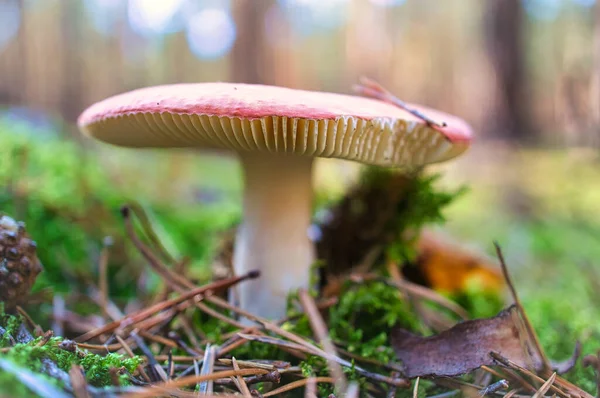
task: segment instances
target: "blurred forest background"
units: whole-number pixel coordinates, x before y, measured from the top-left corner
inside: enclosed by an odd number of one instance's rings
[[[511,0],[442,2],[433,0],[28,0],[0,0],[0,102],[21,113],[26,106],[30,118],[60,117],[72,123],[84,107],[109,95],[144,86],[178,82],[225,81],[274,84],[297,88],[349,92],[359,75],[369,75],[407,101],[426,104],[464,117],[475,127],[479,139],[502,137],[514,142],[562,146],[600,146],[600,13],[593,0]]]
[[[492,253],[492,239],[501,241],[527,303],[528,291],[540,302],[540,293],[553,302],[557,291],[578,291],[562,313],[577,312],[584,319],[594,319],[580,308],[593,308],[600,300],[600,268],[594,265],[600,255],[600,9],[595,0],[171,0],[0,0],[0,209],[26,222],[38,244],[46,270],[39,286],[67,290],[66,279],[94,278],[104,236],[112,236],[115,244],[110,264],[117,277],[111,287],[113,294],[125,294],[132,282],[138,284],[137,294],[147,289],[143,260],[129,256],[117,208],[129,200],[144,206],[168,250],[176,257],[189,256],[194,263],[207,264],[218,244],[214,234],[234,224],[239,216],[241,176],[235,159],[186,151],[136,151],[111,147],[82,138],[75,123],[81,111],[96,101],[124,91],[157,84],[212,81],[263,83],[298,88],[349,93],[361,74],[377,80],[403,100],[435,107],[462,117],[473,126],[477,137],[471,151],[453,162],[430,168],[443,174],[440,184],[446,187],[468,186],[470,190],[447,209],[447,232],[478,249]],[[318,206],[341,196],[356,179],[357,164],[321,159],[314,174]],[[198,274],[207,267],[190,267]]]

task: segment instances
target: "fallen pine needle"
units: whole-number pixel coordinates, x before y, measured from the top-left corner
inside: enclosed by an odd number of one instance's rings
[[[241,369],[239,370],[234,370],[218,371],[207,375],[193,376],[188,376],[178,379],[156,384],[150,387],[140,389],[127,395],[128,398],[135,398],[152,397],[156,395],[157,389],[164,389],[184,387],[211,380],[216,380],[222,378],[228,378],[232,376],[248,376],[268,373],[268,371],[261,369]]]
[[[533,396],[532,398],[542,398],[546,393],[552,386],[556,378],[556,372],[554,372],[551,376],[540,388]]]
[[[347,381],[340,364],[336,361],[331,359],[338,356],[335,348],[328,334],[327,327],[317,308],[313,298],[309,295],[307,291],[303,289],[299,291],[299,298],[304,311],[308,318],[311,327],[316,338],[319,340],[325,351],[329,356],[327,359],[328,366],[334,378],[337,391],[341,393],[346,392],[347,385]]]
[[[238,375],[234,377],[237,381],[237,384],[240,391],[243,395],[247,398],[251,397],[251,394],[245,381],[242,376]],[[235,357],[232,357],[232,363],[234,370],[239,371],[240,369],[236,360]]]
[[[332,377],[311,377],[313,378],[308,378],[295,381],[287,384],[274,390],[270,391],[267,393],[263,394],[263,397],[268,397],[283,393],[306,385],[310,382],[319,383],[325,383],[334,384],[334,381]]]

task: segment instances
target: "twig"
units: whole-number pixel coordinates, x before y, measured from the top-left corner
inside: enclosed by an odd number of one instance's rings
[[[171,339],[158,335],[150,333],[144,330],[138,330],[138,334],[145,339],[156,342],[171,348],[177,348],[179,344]]]
[[[509,383],[504,379],[502,379],[490,385],[483,389],[479,392],[479,395],[483,397],[484,396],[495,393],[501,390],[505,390],[509,388]]]
[[[365,370],[341,358],[329,354],[319,349],[315,348],[311,349],[302,345],[290,342],[280,339],[267,336],[259,336],[243,334],[240,334],[241,337],[253,341],[257,341],[269,344],[303,351],[309,354],[321,357],[325,359],[330,359],[335,361],[344,366],[353,368],[355,372],[369,379],[380,382],[399,387],[406,387],[411,384],[406,379],[400,378],[395,379]]]
[[[143,230],[147,237],[150,241],[156,248],[160,254],[167,262],[171,263],[175,263],[174,258],[170,255],[157,236],[146,213],[138,202],[133,202],[125,207],[133,211],[139,220]]]
[[[268,370],[278,370],[279,368],[272,364],[263,363],[259,362],[252,361],[236,360],[236,362],[240,368],[258,368]],[[226,358],[222,358],[217,361],[225,365],[233,366],[233,360]],[[288,363],[286,367],[290,367]]]
[[[358,398],[360,393],[360,391],[359,384],[355,381],[354,381],[349,384],[345,394],[345,398]]]
[[[139,348],[144,354],[148,359],[148,364],[150,368],[156,376],[156,380],[168,381],[168,377],[166,373],[158,363],[152,352],[139,335],[137,330],[135,330],[130,333],[130,337],[133,338]]]
[[[330,339],[326,325],[319,312],[313,299],[306,290],[301,289],[298,294],[302,306],[307,316],[314,334],[323,347],[325,352],[329,354],[330,358],[327,358],[328,366],[335,381],[336,389],[339,393],[344,394],[346,391],[347,385],[347,381],[340,364],[331,358],[334,357],[338,356],[335,348]]]
[[[520,390],[516,389],[513,389],[503,396],[503,398],[510,398],[516,395],[516,393]]]
[[[532,372],[525,368],[524,368],[508,359],[499,354],[500,353],[492,352],[489,354],[497,361],[506,367],[514,369],[519,371],[525,374],[529,377],[541,383],[545,383],[547,381]],[[550,388],[552,391],[564,398],[568,398],[570,395],[553,385],[551,385]]]
[[[215,348],[208,344],[207,343],[204,353],[202,368],[200,374],[202,376],[208,375],[212,373],[215,359]],[[213,379],[202,382],[199,386],[199,392],[202,394],[212,394],[213,388]]]
[[[134,245],[148,262],[152,269],[158,273],[164,280],[169,281],[173,284],[182,287],[192,288],[193,284],[183,276],[176,273],[167,267],[161,264],[160,260],[155,256],[149,248],[145,246],[135,232],[130,215],[130,208],[126,206],[121,208],[121,213],[123,217],[127,234]],[[151,227],[147,227],[151,232]],[[142,212],[139,212],[138,218]]]
[[[40,325],[39,325],[33,321],[33,320],[25,310],[21,307],[17,305],[16,307],[17,311],[26,321],[33,329],[33,334],[36,336],[40,336],[44,334],[44,332]]]
[[[363,95],[375,98],[395,105],[421,119],[432,127],[443,128],[448,125],[444,122],[438,123],[433,120],[418,110],[409,107],[408,104],[398,98],[385,89],[378,83],[366,77],[359,78],[360,84],[354,86],[354,90]]]
[[[261,318],[241,309],[231,305],[219,297],[211,296],[206,299],[219,306],[233,311],[244,316],[250,320],[256,322],[261,323],[265,329],[291,340],[311,354],[320,356],[326,359],[332,358],[344,366],[353,368],[358,373],[368,378],[384,383],[401,387],[406,387],[410,385],[409,381],[405,379],[394,379],[378,374],[367,371],[343,359],[336,356],[332,356],[298,336],[281,328],[273,323]],[[258,336],[244,335],[245,338],[258,340],[269,341],[277,345],[286,347],[291,347],[289,342],[264,336]]]
[[[386,398],[396,398],[397,388],[396,386],[390,386],[387,393]],[[397,378],[401,377],[401,373],[397,372],[393,372],[391,376],[393,377],[391,378]]]
[[[133,352],[129,346],[123,338],[117,334],[115,336],[117,340],[121,346],[129,356],[131,358],[135,357],[134,353]],[[153,382],[143,368],[141,364],[137,366],[137,369],[143,378],[149,383]]]
[[[497,241],[494,244],[504,277],[509,288],[515,304],[517,307],[525,326],[527,332],[542,362],[542,372],[549,375],[552,370],[551,364],[546,356],[535,331],[518,296],[514,285],[511,278],[501,249]]]
[[[90,396],[87,389],[87,382],[84,375],[83,370],[79,365],[73,364],[70,369],[69,374],[73,391],[74,396],[77,398],[89,398]]]
[[[281,373],[275,370],[268,373],[254,376],[244,377],[244,382],[248,385],[259,383],[266,382],[277,384],[279,384],[281,380]],[[220,384],[227,385],[233,383],[231,378],[227,379],[222,379],[214,380],[215,384]]]
[[[263,394],[263,397],[267,397],[274,396],[306,385],[310,381],[316,383],[328,383],[333,384],[334,382],[333,378],[329,377],[315,377],[311,378],[308,378],[295,381],[273,390]]]
[[[246,398],[251,397],[251,394],[245,381],[242,376],[237,375],[235,377],[238,382],[240,391]],[[232,357],[232,362],[234,370],[240,370],[240,368],[235,358],[236,357]]]
[[[172,350],[169,350],[168,357],[168,365],[167,363],[168,376],[170,380],[173,379],[175,370],[175,363],[173,360]]]
[[[108,285],[108,271],[109,249],[112,245],[112,239],[109,237],[105,237],[103,241],[103,246],[101,250],[99,262],[99,281],[100,301],[102,313],[105,320],[109,319],[108,309],[107,311],[108,305],[109,290]]]
[[[53,303],[52,307],[53,311],[52,320],[53,318],[52,326],[52,330],[59,336],[64,335],[63,328],[64,324],[65,310],[65,302],[63,297],[59,294],[55,294],[52,299],[52,303]]]
[[[233,370],[222,371],[214,372],[208,375],[193,376],[189,376],[178,379],[152,385],[153,386],[141,389],[125,396],[129,398],[136,398],[151,397],[155,396],[157,391],[167,389],[171,389],[193,385],[208,380],[216,380],[222,378],[239,375],[243,376],[269,373],[265,370],[261,369],[240,369],[239,371]]]
[[[218,292],[245,280],[258,278],[259,271],[252,271],[244,275],[231,278],[211,283],[191,290],[175,298],[161,302],[150,307],[124,317],[119,320],[111,322],[97,329],[90,331],[74,340],[78,342],[84,342],[91,339],[116,329],[126,322],[129,324],[134,324],[157,312],[170,308],[185,301],[204,294],[208,292]]]
[[[516,383],[530,392],[535,392],[536,388],[532,385],[520,375],[509,368],[503,369],[503,373],[500,372],[487,366],[482,366],[481,368],[486,371],[493,375],[502,379],[507,378],[512,380]]]
[[[305,388],[305,392],[304,397],[307,398],[318,398],[316,394],[316,390],[317,386],[315,380],[314,382],[314,378],[309,378],[307,381]]]
[[[552,386],[556,378],[556,372],[554,372],[551,376],[540,388],[532,397],[533,398],[542,398],[546,393]]]
[[[418,398],[418,393],[420,377],[417,377],[413,390],[413,398]]]

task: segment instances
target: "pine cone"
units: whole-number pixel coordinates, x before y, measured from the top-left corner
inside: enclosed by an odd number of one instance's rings
[[[5,215],[0,215],[0,302],[4,302],[5,309],[11,309],[15,306],[20,303],[28,296],[33,285],[38,275],[42,270],[42,266],[36,254],[36,243],[27,236],[24,224],[16,221]]]

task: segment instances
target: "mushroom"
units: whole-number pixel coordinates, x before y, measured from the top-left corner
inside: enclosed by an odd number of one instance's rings
[[[240,274],[257,269],[261,271],[261,277],[238,286],[237,298],[242,309],[266,318],[279,319],[285,315],[287,294],[297,289],[310,287],[310,270],[315,257],[314,246],[308,235],[311,218],[312,196],[311,174],[314,158],[321,157],[351,160],[371,165],[401,168],[407,170],[454,158],[467,150],[471,139],[471,128],[459,118],[422,107],[410,106],[432,119],[443,121],[443,126],[427,122],[416,112],[411,112],[383,101],[357,96],[299,90],[281,87],[216,82],[212,83],[179,84],[148,87],[117,95],[94,104],[81,114],[77,123],[84,134],[106,143],[125,147],[146,148],[201,148],[224,149],[236,152],[242,164],[244,174],[243,221],[237,232],[234,254],[234,271]]]

